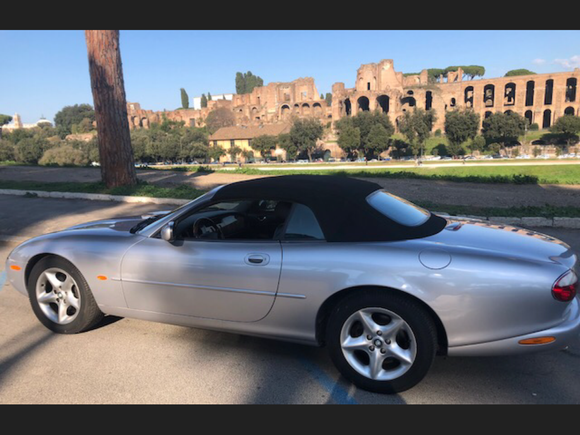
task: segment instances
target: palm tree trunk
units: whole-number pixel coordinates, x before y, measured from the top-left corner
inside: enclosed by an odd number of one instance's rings
[[[109,187],[137,184],[137,180],[131,143],[123,76],[119,45],[119,30],[86,30],[85,34],[88,52],[89,66],[97,127],[102,181]]]

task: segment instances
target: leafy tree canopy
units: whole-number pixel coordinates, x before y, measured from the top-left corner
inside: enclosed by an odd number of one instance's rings
[[[520,115],[514,112],[503,113],[497,112],[498,113],[493,113],[487,118],[483,120],[483,124],[482,133],[488,143],[494,142],[499,144],[504,147],[516,141],[525,131],[526,119]]]
[[[12,121],[13,117],[9,115],[0,114],[0,126],[7,124]]]
[[[250,144],[251,148],[260,153],[263,158],[270,156],[270,150],[275,149],[277,142],[277,137],[272,135],[262,135],[256,137],[252,139]]]
[[[465,109],[463,110],[455,110],[446,112],[444,127],[447,138],[452,145],[460,145],[469,139],[473,139],[477,134],[479,127],[480,116],[472,110]]]
[[[246,73],[237,72],[235,81],[236,89],[236,94],[244,94],[251,93],[254,88],[263,86],[263,80],[261,77],[253,75],[250,71]]]
[[[209,132],[211,134],[215,133],[218,130],[223,127],[232,126],[235,124],[235,119],[234,115],[232,111],[225,108],[218,108],[211,111],[208,115],[206,119],[206,125]]]
[[[296,148],[297,154],[306,153],[310,161],[312,160],[312,155],[317,147],[317,141],[323,136],[323,127],[317,119],[311,118],[306,118],[304,119],[296,119],[293,124],[289,133],[291,142]]]
[[[505,76],[506,77],[516,76],[527,75],[535,75],[536,73],[527,69],[514,69],[516,70],[511,70],[506,73]]]
[[[189,107],[189,98],[187,93],[185,89],[183,88],[180,89],[181,97],[181,108],[186,109],[190,108]]]
[[[580,117],[572,115],[564,115],[557,120],[550,128],[551,132],[560,136],[570,145],[573,141],[577,141],[580,133]]]
[[[88,104],[76,104],[73,106],[66,106],[55,115],[55,126],[58,128],[61,135],[72,134],[72,125],[79,124],[85,119],[89,119],[91,123],[95,120],[95,113],[93,107]]]

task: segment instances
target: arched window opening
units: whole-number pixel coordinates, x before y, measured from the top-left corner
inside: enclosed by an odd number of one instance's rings
[[[525,106],[533,106],[534,102],[534,96],[535,82],[533,81],[528,81],[526,84],[526,95]]]
[[[546,105],[550,105],[552,104],[553,94],[553,85],[554,81],[552,79],[548,79],[546,82],[545,89],[545,93],[544,104]]]
[[[510,106],[515,105],[516,91],[516,87],[515,83],[509,83],[505,85],[504,98],[504,105],[506,106]]]
[[[483,99],[485,107],[494,107],[494,100],[495,86],[491,84],[489,84],[484,87],[484,95]]]

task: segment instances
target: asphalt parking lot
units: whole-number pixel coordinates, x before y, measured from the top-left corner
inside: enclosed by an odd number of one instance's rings
[[[101,326],[89,332],[72,336],[56,335],[44,328],[32,313],[28,300],[3,281],[4,259],[19,242],[36,235],[65,228],[78,223],[109,217],[135,215],[165,207],[156,205],[121,204],[105,202],[0,196],[0,403],[278,403],[413,404],[576,404],[580,403],[580,340],[564,351],[524,356],[481,358],[437,358],[427,377],[415,388],[397,395],[379,395],[357,389],[341,378],[323,349],[257,338],[128,319],[106,318]],[[580,253],[580,231],[544,229],[540,230],[563,240]]]

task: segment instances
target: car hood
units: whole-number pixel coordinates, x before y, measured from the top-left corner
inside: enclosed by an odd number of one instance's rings
[[[127,232],[134,226],[138,223],[143,220],[141,217],[129,217],[125,218],[121,218],[94,221],[73,226],[68,228],[62,231],[81,230],[99,230],[110,229],[108,230]]]
[[[558,239],[535,231],[509,225],[495,224],[483,220],[454,218],[445,218],[449,221],[445,229],[436,234],[425,239],[431,242],[470,249],[475,249],[505,256],[516,257],[533,261],[540,261],[557,262],[569,268],[574,268],[577,258],[570,246]]]

